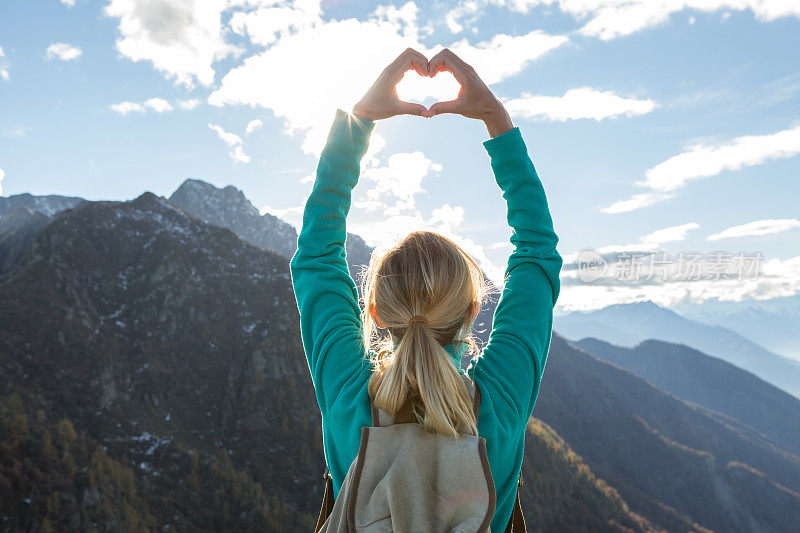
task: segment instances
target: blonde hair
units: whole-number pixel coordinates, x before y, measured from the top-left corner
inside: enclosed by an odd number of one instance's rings
[[[480,308],[489,289],[480,269],[473,259],[455,242],[435,232],[414,231],[391,247],[373,253],[362,277],[364,344],[374,352],[370,357],[374,370],[367,387],[375,405],[394,415],[411,398],[414,415],[427,431],[459,437],[461,433],[477,434],[477,425],[468,391],[453,361],[443,346],[453,343],[467,345],[469,354],[476,355],[479,349],[471,333],[475,318],[475,310]],[[400,340],[395,349],[393,339],[384,333],[381,337],[372,314],[374,308],[379,323]],[[424,316],[428,323],[418,321],[407,323],[415,315]]]

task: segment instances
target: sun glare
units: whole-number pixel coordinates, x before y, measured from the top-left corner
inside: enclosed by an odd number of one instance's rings
[[[440,72],[433,78],[424,77],[412,70],[408,70],[396,87],[398,96],[402,100],[410,102],[421,103],[425,104],[426,100],[431,100],[431,102],[452,100],[457,98],[460,89],[460,85],[449,72]]]

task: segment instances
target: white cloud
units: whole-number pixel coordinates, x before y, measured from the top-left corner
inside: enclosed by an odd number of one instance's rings
[[[701,227],[698,223],[693,222],[669,227],[657,230],[639,238],[639,242],[627,244],[616,244],[606,245],[593,250],[601,254],[612,254],[628,252],[650,252],[657,251],[662,243],[681,241],[685,240],[687,233],[692,230]],[[568,256],[564,255],[565,262],[574,260],[577,254],[572,254]]]
[[[145,108],[141,104],[133,102],[128,101],[124,101],[119,103],[110,105],[110,108],[114,111],[124,116],[130,113],[135,112],[144,112]]]
[[[251,157],[244,153],[242,145],[235,145],[229,153],[229,156],[236,162],[248,163],[251,161]]]
[[[2,47],[0,45],[0,78],[6,81],[10,81],[9,64],[8,59],[7,61],[6,55]]]
[[[46,56],[48,60],[57,59],[64,61],[68,61],[76,59],[82,55],[82,50],[78,47],[68,43],[58,42],[56,43],[51,43],[46,50]]]
[[[672,191],[682,186],[688,180],[714,176],[726,170],[737,170],[743,167],[757,165],[773,159],[786,158],[800,153],[800,123],[798,126],[770,134],[742,136],[722,145],[712,146],[700,144],[690,147],[686,152],[672,157],[646,172],[646,179],[638,184],[659,191]]]
[[[232,15],[229,23],[233,31],[240,35],[249,37],[252,43],[264,46],[274,43],[281,35],[285,35],[290,29],[299,30],[321,20],[320,0],[295,1],[292,6],[269,6],[261,7],[253,11],[237,11]]]
[[[670,158],[646,171],[645,180],[633,182],[637,185],[649,188],[649,192],[641,193],[628,200],[620,200],[606,208],[601,208],[602,212],[613,213],[631,211],[674,196],[674,191],[682,187],[687,181],[714,176],[726,171],[734,171],[741,168],[761,164],[771,160],[791,157],[800,153],[800,124],[791,128],[766,135],[749,135],[738,137],[726,143],[714,146],[701,144],[691,146],[684,152]]]
[[[706,240],[713,241],[729,238],[756,236],[779,233],[800,227],[800,220],[796,219],[765,219],[730,227],[720,232],[708,236]]]
[[[229,155],[235,162],[247,163],[251,161],[251,157],[244,153],[243,148],[243,140],[239,135],[226,131],[219,125],[209,123],[208,127],[217,133],[218,137],[230,148]]]
[[[589,310],[602,308],[608,305],[648,300],[663,306],[670,306],[680,303],[700,303],[707,300],[738,301],[750,299],[768,299],[792,295],[800,293],[800,256],[786,259],[755,260],[755,254],[746,254],[745,259],[748,270],[738,280],[736,274],[729,279],[705,279],[702,275],[688,276],[684,280],[674,274],[679,261],[674,257],[667,257],[671,268],[669,276],[663,282],[656,273],[653,281],[647,282],[622,281],[615,279],[614,269],[616,265],[611,261],[607,275],[593,282],[578,282],[577,269],[563,269],[561,273],[562,288],[557,305],[558,311]],[[654,261],[658,261],[663,256],[653,252]],[[645,265],[650,258],[643,256],[639,258]],[[713,261],[713,255],[702,258],[706,261]],[[565,255],[565,267],[568,264]]]
[[[520,97],[508,99],[502,99],[507,110],[512,116],[526,118],[541,118],[553,121],[564,121],[578,119],[593,119],[597,121],[605,119],[618,117],[623,115],[627,117],[649,113],[657,106],[655,101],[648,99],[627,98],[617,95],[611,91],[601,91],[588,87],[580,87],[568,90],[563,96],[539,96],[523,93]]]
[[[460,206],[452,206],[448,204],[443,204],[442,206],[433,210],[428,224],[438,224],[454,233],[464,221],[464,208]]]
[[[173,106],[167,101],[161,98],[156,97],[148,99],[144,102],[144,106],[151,109],[157,113],[161,113],[173,110]]]
[[[611,214],[618,213],[627,212],[642,208],[667,199],[674,197],[674,193],[666,193],[646,192],[634,194],[630,199],[624,200],[619,200],[607,207],[599,207],[600,211]]]
[[[771,21],[779,18],[791,16],[800,17],[800,4],[793,0],[680,0],[676,1],[664,0],[659,1],[645,0],[602,0],[598,2],[588,3],[577,0],[559,0],[559,5],[562,10],[580,17],[590,16],[590,20],[580,29],[581,33],[607,40],[631,34],[635,32],[667,22],[672,14],[687,9],[710,13],[721,10],[735,10],[739,11],[750,10],[759,21]],[[722,19],[729,17],[731,13],[722,13]]]
[[[393,54],[408,45],[389,23],[374,24],[348,19],[318,25],[285,37],[267,50],[247,58],[242,66],[232,69],[225,75],[219,88],[209,96],[209,104],[220,106],[231,104],[258,105],[272,110],[276,117],[285,117],[288,134],[294,134],[298,129],[307,130],[301,148],[307,153],[319,156],[324,144],[336,106],[348,111],[369,87]],[[340,61],[359,48],[358,61]],[[320,83],[325,83],[325,91],[319,91]],[[370,42],[372,46],[362,47],[363,42]],[[273,81],[276,77],[280,77],[280,84]],[[336,80],[335,84],[321,80]]]
[[[489,2],[486,1],[465,0],[461,2],[450,10],[449,8],[445,18],[445,22],[452,34],[459,33],[464,29],[465,24],[469,25],[476,20],[481,8]]]
[[[226,0],[111,0],[103,12],[108,16],[118,18],[121,37],[116,40],[116,49],[124,56],[135,62],[149,61],[168,78],[174,78],[176,83],[191,87],[197,82],[206,86],[213,84],[215,73],[211,65],[222,58],[241,53],[241,49],[226,42],[220,16],[227,6]]]
[[[368,217],[360,220],[356,216],[352,222],[348,221],[348,230],[362,237],[367,244],[379,248],[389,246],[413,231],[420,230],[434,231],[448,237],[461,246],[477,263],[491,281],[498,287],[502,287],[504,269],[504,265],[497,265],[485,254],[485,247],[459,233],[458,228],[465,214],[463,207],[445,204],[433,211],[427,221],[418,210],[412,214],[396,215],[380,220]]]
[[[589,19],[578,31],[582,34],[608,40],[624,36],[668,22],[673,14],[686,10],[692,10],[709,13],[722,10],[751,11],[759,21],[769,21],[788,16],[800,17],[800,3],[794,0],[580,0],[464,0],[451,10],[446,21],[451,31],[455,33],[462,31],[465,25],[471,24],[480,16],[486,5],[491,4],[505,7],[515,12],[529,13],[533,7],[557,5],[560,10],[573,16],[576,20],[583,21]],[[722,14],[723,21],[731,16],[729,11]]]
[[[442,168],[441,164],[434,163],[419,151],[410,153],[397,153],[390,155],[385,166],[381,166],[365,168],[361,174],[362,179],[374,182],[374,187],[366,191],[366,196],[353,201],[353,206],[372,211],[379,209],[383,209],[383,214],[391,216],[400,214],[404,210],[415,209],[414,195],[426,191],[422,187],[422,181],[431,171],[440,172]],[[390,205],[382,199],[387,196],[395,200],[394,205]]]
[[[291,206],[283,209],[275,208],[265,204],[260,210],[261,215],[268,213],[294,226],[299,234],[302,224],[302,217],[305,206],[305,201],[299,205],[295,206]]]
[[[158,97],[154,97],[141,102],[124,101],[110,106],[110,109],[124,116],[131,113],[144,113],[148,111],[152,111],[158,113],[163,113],[173,111],[176,107],[165,99]],[[188,110],[195,108],[201,101],[197,99],[191,99],[187,100],[177,100],[175,104],[181,109]]]
[[[0,170],[0,197],[2,194],[2,182],[5,176],[5,173],[1,167]]]
[[[209,128],[215,131],[223,142],[230,147],[234,147],[235,146],[244,143],[241,137],[233,133],[225,131],[221,126],[209,123]]]
[[[472,45],[465,39],[453,43],[447,47],[472,66],[487,85],[498,83],[521,72],[528,64],[549,52],[567,43],[569,38],[563,35],[551,35],[539,30],[534,30],[522,35],[495,34],[489,41],[485,41]]]
[[[194,98],[195,99],[181,99],[177,100],[176,104],[182,109],[187,110],[191,110],[195,108],[202,102],[198,99]]]
[[[691,230],[701,227],[698,223],[693,222],[684,224],[668,227],[656,231],[644,236],[640,240],[644,243],[660,244],[668,242],[682,241],[686,239],[686,234]]]
[[[275,116],[284,118],[287,134],[302,131],[301,147],[304,152],[319,157],[337,106],[348,112],[372,84],[386,65],[401,51],[410,46],[431,57],[435,52],[426,48],[417,39],[416,8],[406,4],[400,11],[381,7],[365,21],[355,19],[320,21],[310,10],[296,16],[307,16],[307,22],[294,32],[284,34],[267,49],[246,58],[241,66],[231,69],[223,78],[219,88],[209,96],[209,103],[216,106],[237,105],[261,106],[272,111]],[[535,31],[523,36],[496,35],[489,41],[471,45],[464,40],[450,45],[451,49],[473,65],[487,83],[495,83],[522,70],[525,64],[567,41],[567,37],[553,36]],[[354,50],[359,50],[357,60],[341,60],[352,56]],[[253,28],[242,22],[249,35]],[[321,83],[326,90],[320,91]]]
[[[246,134],[249,134],[260,129],[263,125],[263,121],[259,119],[254,119],[249,122],[246,127]]]
[[[60,0],[60,2],[68,7],[74,7],[75,3],[75,0]]]

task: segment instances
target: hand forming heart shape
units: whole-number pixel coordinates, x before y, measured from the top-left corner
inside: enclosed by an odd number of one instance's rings
[[[428,60],[423,54],[409,47],[382,71],[379,77],[365,95],[353,108],[353,114],[357,117],[373,121],[403,114],[422,116],[427,118],[443,113],[454,113],[470,118],[484,120],[489,127],[489,121],[502,127],[512,124],[504,107],[483,82],[472,67],[446,47]],[[397,96],[396,86],[408,70],[415,70],[420,76],[433,77],[440,71],[450,71],[461,86],[457,98],[453,100],[436,102],[429,109],[422,105],[403,101]]]

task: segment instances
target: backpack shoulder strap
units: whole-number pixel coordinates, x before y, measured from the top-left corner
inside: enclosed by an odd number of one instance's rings
[[[515,501],[513,511],[504,533],[525,533],[526,527],[524,517],[521,506],[520,497],[520,488],[523,483],[522,478],[522,472],[519,476]],[[477,383],[473,381],[474,390],[473,410],[477,421],[479,412],[481,400],[481,393]]]
[[[521,506],[520,497],[520,486],[523,484],[521,472],[518,481],[517,491],[513,511],[504,533],[522,533],[526,532],[526,526]]]
[[[321,530],[326,520],[333,510],[334,504],[332,479],[326,465],[324,477],[325,481],[325,486],[323,498],[319,516],[316,524],[314,532],[317,533]]]
[[[473,403],[473,410],[475,418],[477,422],[479,412],[481,399],[481,395],[480,390],[477,384],[473,381],[474,390]]]

